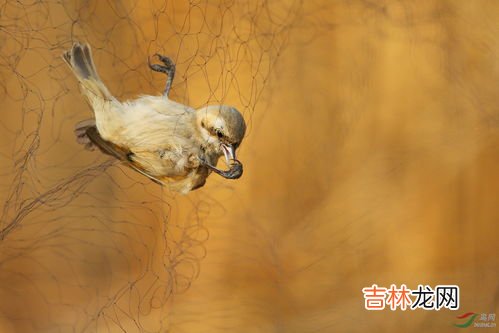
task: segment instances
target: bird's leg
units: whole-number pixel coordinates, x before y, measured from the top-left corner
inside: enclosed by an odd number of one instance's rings
[[[175,73],[175,64],[170,58],[156,53],[154,56],[156,56],[164,65],[155,64],[151,64],[149,57],[148,60],[148,64],[151,70],[158,72],[165,73],[167,76],[166,84],[165,89],[163,95],[167,97],[171,88]]]
[[[236,179],[240,178],[243,172],[243,168],[242,163],[238,160],[234,160],[232,161],[230,169],[225,171],[221,170],[205,161],[203,159],[201,164],[214,172],[227,179]]]

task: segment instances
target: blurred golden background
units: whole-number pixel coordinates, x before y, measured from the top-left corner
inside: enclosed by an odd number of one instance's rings
[[[0,224],[0,332],[455,332],[456,316],[465,312],[498,313],[499,295],[498,222],[499,218],[499,2],[434,0],[416,1],[223,1],[93,1],[6,1],[0,4],[0,196],[4,204]],[[142,94],[160,94],[165,78],[148,70],[147,57],[157,52],[171,56],[178,65],[172,98],[195,107],[220,102],[233,105],[242,111],[250,127],[239,154],[246,171],[240,181],[226,181],[212,174],[205,187],[184,197],[163,190],[134,172],[114,164],[97,152],[87,152],[74,142],[73,124],[91,115],[74,78],[59,56],[77,40],[90,42],[100,75],[118,99],[127,99]],[[455,284],[461,288],[459,311],[366,311],[361,289],[374,283],[388,288],[391,283],[415,289],[418,284]]]

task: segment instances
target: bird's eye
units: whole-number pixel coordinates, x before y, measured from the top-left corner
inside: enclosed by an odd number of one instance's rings
[[[217,129],[216,131],[215,129],[215,132],[218,138],[220,139],[224,136],[222,132],[221,131]]]

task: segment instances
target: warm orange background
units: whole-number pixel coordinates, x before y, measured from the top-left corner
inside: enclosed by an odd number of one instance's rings
[[[499,205],[499,3],[495,1],[233,1],[127,1],[115,2],[94,1],[7,3],[0,6],[0,196],[4,203],[0,239],[0,332],[455,332],[456,316],[465,312],[498,313],[499,285],[498,235]],[[196,107],[209,103],[233,104],[243,112],[250,128],[239,154],[246,170],[242,180],[228,181],[212,175],[205,187],[184,197],[170,193],[127,169],[106,164],[108,160],[97,152],[86,152],[74,142],[73,125],[91,114],[60,54],[77,39],[91,43],[98,70],[112,92],[121,99],[161,92],[165,78],[147,69],[147,56],[157,52],[171,56],[178,63],[173,98]],[[361,289],[374,283],[387,287],[393,283],[415,289],[418,284],[457,284],[461,289],[461,308],[457,311],[366,312]]]

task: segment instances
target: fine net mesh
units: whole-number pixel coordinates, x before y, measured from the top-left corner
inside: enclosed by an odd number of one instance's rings
[[[220,204],[206,191],[180,198],[97,152],[88,152],[76,143],[73,134],[74,123],[92,116],[89,108],[80,94],[76,80],[60,56],[76,41],[88,42],[92,48],[96,65],[102,79],[117,98],[123,100],[142,94],[160,94],[164,86],[165,76],[152,72],[147,66],[147,58],[156,52],[171,57],[178,67],[170,98],[195,108],[208,104],[228,104],[237,106],[247,121],[250,135],[255,105],[265,99],[267,81],[297,19],[300,3],[292,1],[145,1],[133,0],[111,1],[6,1],[0,1],[0,166],[0,194],[3,205],[0,221],[0,331],[45,332],[163,332],[169,329],[172,297],[188,289],[200,272],[200,264],[206,253],[204,245],[209,234],[204,221]],[[211,187],[228,186],[214,180]]]

